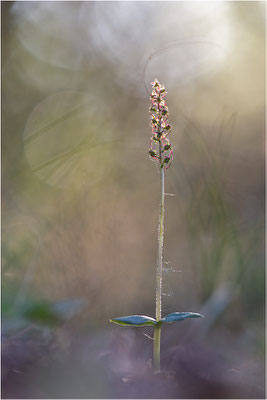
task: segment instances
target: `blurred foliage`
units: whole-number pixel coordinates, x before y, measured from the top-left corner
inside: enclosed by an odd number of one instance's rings
[[[237,398],[246,394],[261,396],[263,392],[264,324],[264,136],[265,110],[264,75],[265,71],[264,2],[19,2],[2,2],[2,320],[5,351],[5,397],[81,397],[117,398],[148,393],[153,397],[155,388],[172,396],[215,396],[219,393]],[[190,374],[200,377],[192,386],[177,385],[174,377],[168,390],[160,380],[157,386],[148,386],[139,376],[137,385],[121,381],[121,376],[139,371],[149,361],[151,345],[141,333],[118,333],[108,322],[112,316],[144,313],[153,317],[154,307],[159,189],[158,171],[148,158],[150,132],[148,111],[150,83],[156,77],[166,86],[175,158],[167,177],[166,222],[163,314],[176,310],[195,310],[205,315],[205,320],[191,321],[200,338],[192,357],[183,355],[184,337],[192,338],[186,328],[165,327],[166,365],[182,374],[181,359],[191,372],[182,380],[190,383]],[[75,308],[72,301],[77,301],[77,311],[69,318],[64,312]],[[240,371],[240,377],[227,375],[226,370]],[[202,378],[204,362],[210,378]],[[13,369],[23,372],[24,382]],[[30,390],[25,382],[34,382]],[[61,321],[51,327],[50,321]],[[59,303],[65,311],[61,314]]]

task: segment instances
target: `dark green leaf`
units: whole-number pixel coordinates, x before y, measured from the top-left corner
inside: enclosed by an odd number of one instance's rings
[[[149,317],[141,315],[129,315],[131,316],[120,317],[112,319],[109,321],[111,322],[122,325],[127,326],[151,326],[155,325],[156,321],[154,318]]]
[[[53,303],[47,301],[43,301],[33,302],[24,306],[22,312],[22,316],[27,319],[35,323],[43,325],[55,325],[64,321],[70,319],[80,312],[84,308],[85,302],[81,299],[72,299],[60,301]]]
[[[180,321],[184,320],[188,318],[197,318],[202,317],[204,316],[198,313],[186,312],[175,312],[169,314],[160,320],[163,322],[171,323],[173,322]]]
[[[59,315],[54,311],[53,307],[50,303],[46,302],[39,302],[41,303],[36,303],[30,306],[27,306],[24,312],[23,311],[23,316],[32,322],[47,325],[55,325],[61,322],[61,319]]]

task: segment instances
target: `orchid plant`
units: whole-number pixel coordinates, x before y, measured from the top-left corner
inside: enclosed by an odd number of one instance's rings
[[[133,326],[135,327],[150,326],[154,328],[153,364],[155,372],[160,372],[160,341],[162,324],[171,323],[184,320],[190,318],[204,317],[201,314],[189,312],[174,312],[162,317],[161,313],[162,305],[162,286],[163,264],[164,225],[165,203],[165,175],[166,171],[170,166],[173,159],[173,149],[169,139],[169,135],[171,131],[171,126],[168,120],[168,108],[165,101],[165,97],[167,93],[165,88],[156,78],[152,84],[152,92],[150,96],[151,104],[149,111],[151,118],[152,136],[150,142],[149,157],[159,165],[160,175],[160,205],[159,218],[158,241],[158,251],[156,277],[156,314],[154,318],[143,315],[133,315],[111,319],[110,322],[125,326]]]

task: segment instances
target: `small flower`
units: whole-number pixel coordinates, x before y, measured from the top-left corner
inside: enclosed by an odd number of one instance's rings
[[[158,87],[160,85],[158,80],[155,78],[154,82],[151,83],[152,87]]]
[[[169,144],[168,144],[164,146],[164,149],[165,151],[170,149],[171,145]]]
[[[167,137],[171,130],[171,126],[168,120],[168,108],[164,99],[167,93],[165,87],[156,79],[151,83],[152,87],[152,91],[150,97],[151,102],[151,106],[149,110],[151,115],[151,119],[152,135],[150,142],[149,157],[154,161],[158,162],[161,168],[168,169],[173,159],[173,152],[171,144]]]

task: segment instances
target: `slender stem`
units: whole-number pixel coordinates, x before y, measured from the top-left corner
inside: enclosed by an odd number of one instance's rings
[[[161,326],[159,325],[157,326],[155,326],[154,331],[154,367],[154,372],[159,372],[160,370],[160,342],[161,330]]]
[[[164,99],[166,92],[165,87],[161,85],[156,78],[152,85],[153,89],[150,98],[153,106],[150,108],[151,116],[152,135],[149,153],[152,159],[159,163],[160,171],[160,204],[159,217],[158,240],[158,253],[156,277],[156,323],[154,327],[154,348],[153,352],[154,360],[154,368],[155,372],[160,372],[160,345],[161,327],[162,323],[161,318],[162,286],[163,264],[164,227],[165,197],[165,169],[167,169],[173,158],[173,151],[169,140],[167,137],[171,129],[171,127],[168,121],[168,107],[167,107]],[[157,142],[158,144],[158,149],[155,149]]]
[[[165,200],[165,181],[164,168],[162,164],[161,149],[161,140],[159,143],[160,169],[160,186],[161,190],[160,205],[159,225],[158,236],[158,261],[156,279],[156,320],[159,322],[161,319],[161,308],[162,286],[163,258],[164,229],[164,222]],[[157,325],[154,329],[154,371],[156,372],[160,371],[160,343],[161,329],[161,325]]]
[[[160,322],[161,316],[161,306],[162,286],[162,282],[163,260],[163,254],[164,232],[164,226],[165,192],[164,188],[165,184],[164,167],[160,167],[160,176],[161,190],[160,209],[159,226],[158,235],[158,263],[157,267],[156,288],[156,320]]]

